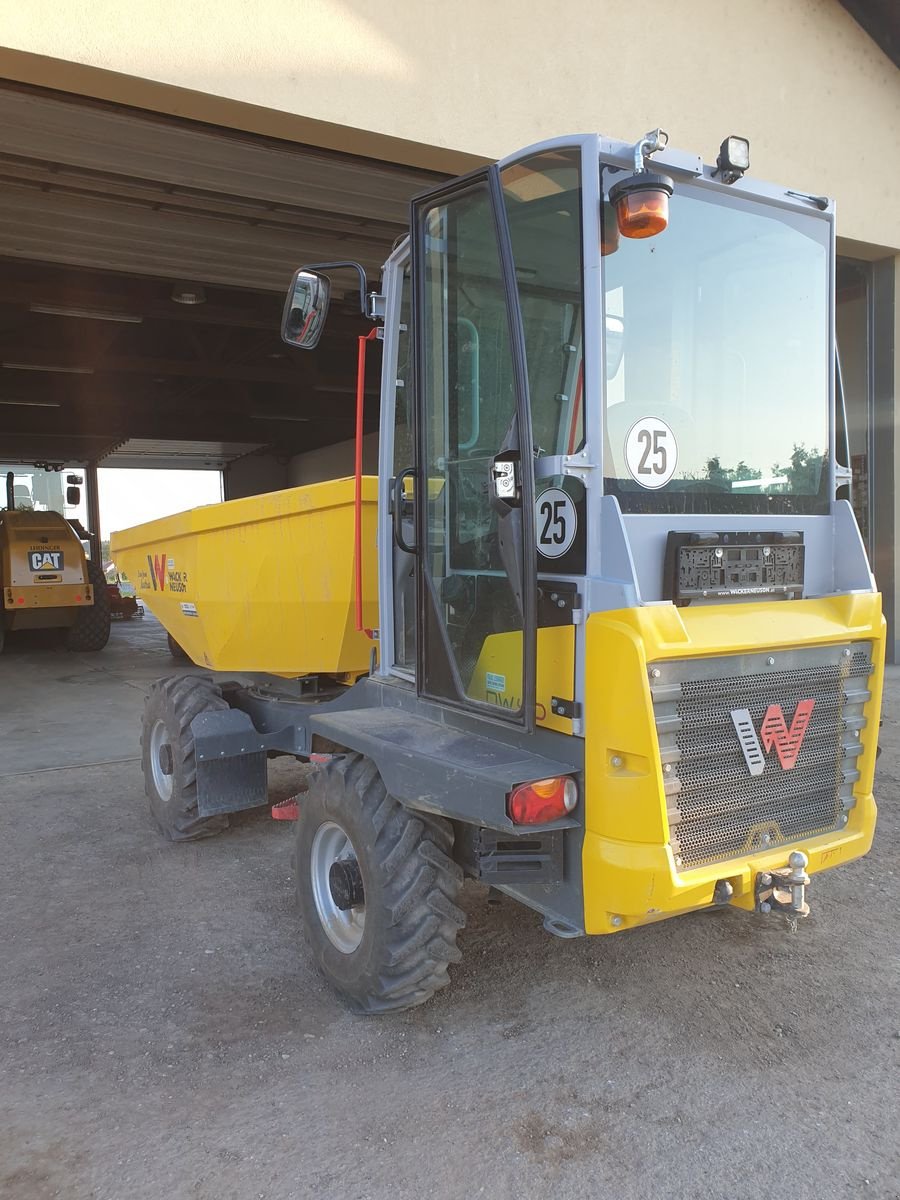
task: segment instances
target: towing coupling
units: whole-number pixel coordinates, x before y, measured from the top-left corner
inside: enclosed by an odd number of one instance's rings
[[[806,899],[806,889],[810,881],[806,869],[809,859],[802,851],[792,851],[789,856],[787,867],[759,873],[756,878],[755,893],[756,911],[762,914],[779,912],[785,915],[792,932],[796,932],[798,919],[809,915],[809,905]]]

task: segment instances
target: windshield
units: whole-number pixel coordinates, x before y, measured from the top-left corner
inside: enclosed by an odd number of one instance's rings
[[[84,518],[83,489],[79,489],[82,493],[77,504],[72,505],[66,504],[66,493],[69,486],[69,471],[65,469],[58,471],[50,471],[37,467],[19,464],[0,464],[0,488],[2,492],[1,508],[9,508],[10,492],[10,482],[12,486],[12,507],[18,511],[53,511],[68,518]],[[83,471],[76,468],[72,476],[73,481],[77,477],[79,485],[83,480]]]
[[[669,227],[658,236],[641,240],[620,238],[617,247],[603,258],[607,363],[604,490],[617,496],[624,512],[814,513],[828,510],[828,282],[829,224],[821,219],[747,201],[735,195],[707,195],[679,183],[671,199]],[[606,190],[617,176],[604,170]]]

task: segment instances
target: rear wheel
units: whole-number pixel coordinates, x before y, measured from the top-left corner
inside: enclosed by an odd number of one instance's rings
[[[189,656],[179,643],[174,639],[170,633],[167,633],[167,640],[169,652],[173,659],[182,662],[192,662]]]
[[[337,756],[313,775],[308,793],[300,800],[295,861],[298,899],[307,934],[320,971],[358,1012],[373,1013],[404,1009],[423,1003],[449,982],[448,964],[461,958],[455,940],[466,919],[456,903],[463,873],[452,858],[453,828],[442,818],[407,810],[387,792],[374,763],[359,755]]]
[[[228,709],[220,689],[210,678],[199,676],[175,676],[154,683],[145,702],[141,740],[143,776],[152,816],[163,834],[172,841],[184,841],[215,835],[228,827],[228,818],[224,814],[204,818],[199,815],[196,779],[196,755],[191,723],[194,718],[204,712]]]
[[[93,604],[79,609],[74,623],[68,630],[66,644],[68,649],[77,652],[92,652],[101,650],[106,646],[110,635],[111,614],[106,579],[100,564],[88,559],[88,577],[93,589]]]

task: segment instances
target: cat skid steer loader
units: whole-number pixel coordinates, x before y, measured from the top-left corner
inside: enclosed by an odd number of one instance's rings
[[[749,179],[747,142],[727,137],[713,166],[669,147],[658,129],[632,146],[592,134],[544,142],[414,199],[409,236],[391,254],[374,295],[357,263],[318,263],[297,271],[284,309],[284,340],[310,351],[326,323],[332,274],[347,267],[359,273],[361,305],[383,343],[378,479],[361,475],[362,371],[358,391],[356,476],[197,510],[115,535],[113,551],[167,629],[195,662],[245,678],[172,677],[153,687],[143,725],[143,766],[152,812],[166,835],[183,839],[219,831],[232,811],[266,802],[266,757],[288,753],[316,768],[295,805],[297,898],[322,972],[362,1012],[415,1006],[447,982],[463,920],[457,894],[467,874],[536,909],[554,936],[611,935],[715,905],[782,916],[793,926],[809,912],[809,877],[867,853],[875,825],[873,786],[885,641],[880,602],[853,512],[834,334],[835,211],[829,200]]]

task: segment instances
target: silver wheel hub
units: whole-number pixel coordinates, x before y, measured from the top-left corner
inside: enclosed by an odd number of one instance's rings
[[[159,797],[165,802],[171,800],[174,789],[173,760],[173,750],[164,720],[158,720],[152,727],[150,739],[149,759],[154,786]]]
[[[345,878],[358,875],[357,853],[348,836],[337,823],[329,821],[319,826],[313,839],[310,854],[310,878],[316,910],[327,937],[340,952],[349,954],[356,950],[362,941],[365,923],[365,905],[360,888],[351,888],[347,893],[333,886],[339,876]]]

